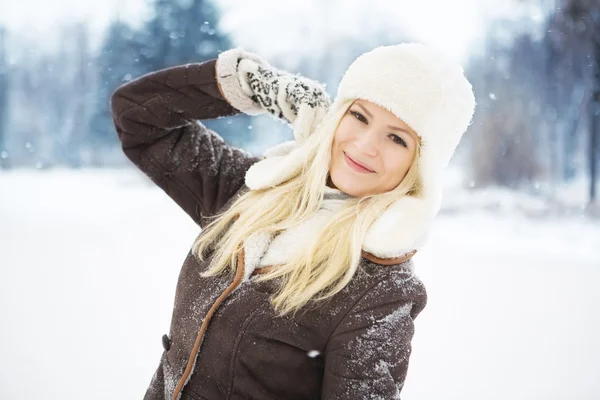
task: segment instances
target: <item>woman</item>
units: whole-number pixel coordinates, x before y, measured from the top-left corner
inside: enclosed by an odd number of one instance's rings
[[[414,272],[411,257],[420,248],[440,204],[441,174],[472,118],[475,103],[471,87],[461,68],[420,43],[375,48],[356,59],[345,73],[332,104],[319,83],[274,68],[256,55],[236,48],[206,62],[175,67],[148,74],[119,88],[111,99],[115,125],[125,154],[203,228],[184,262],[178,281],[170,334],[163,336],[164,353],[144,399],[398,399],[406,378],[415,319],[426,305],[426,290]],[[241,112],[253,115],[268,113],[292,125],[296,140],[278,145],[260,159],[229,145],[197,120],[229,116]]]

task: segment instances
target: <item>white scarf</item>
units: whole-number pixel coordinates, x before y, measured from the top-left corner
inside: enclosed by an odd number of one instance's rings
[[[339,208],[351,196],[337,189],[326,187],[323,202],[319,210],[314,213],[313,216],[299,225],[280,233],[274,237],[266,233],[254,234],[244,241],[245,257],[245,268],[244,281],[248,280],[256,268],[272,265],[280,265],[286,262],[290,253],[290,249],[298,248],[307,245],[308,239],[312,238],[315,233],[325,225]]]

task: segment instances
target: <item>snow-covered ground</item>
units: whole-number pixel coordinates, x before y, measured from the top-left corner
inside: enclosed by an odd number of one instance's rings
[[[161,336],[168,331],[176,280],[180,266],[197,232],[195,225],[160,191],[134,170],[60,171],[47,172],[21,171],[0,174],[0,398],[9,400],[34,399],[141,399],[162,353]],[[508,212],[496,214],[475,205],[440,215],[428,246],[415,257],[417,270],[429,290],[429,304],[417,320],[413,352],[403,399],[412,400],[525,400],[592,400],[600,397],[600,222],[590,219],[531,219]]]

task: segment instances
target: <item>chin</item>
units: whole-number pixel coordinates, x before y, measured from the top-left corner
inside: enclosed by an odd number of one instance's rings
[[[356,197],[361,195],[360,190],[356,190],[353,186],[340,185],[336,185],[337,188],[343,192],[351,196]]]
[[[332,171],[331,177],[332,181],[336,188],[340,190],[345,193],[355,197],[363,196],[369,193],[369,189],[357,182],[356,177],[348,176],[349,175],[344,173],[338,174]]]

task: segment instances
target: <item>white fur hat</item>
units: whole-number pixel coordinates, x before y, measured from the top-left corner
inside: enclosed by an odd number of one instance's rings
[[[336,98],[319,126],[327,126],[334,130],[344,113],[349,100],[364,99],[385,108],[404,121],[420,136],[422,144],[419,162],[423,191],[420,197],[404,196],[388,207],[368,230],[362,249],[380,258],[395,258],[418,249],[424,244],[430,225],[441,205],[442,174],[449,162],[463,134],[471,122],[475,107],[475,100],[471,85],[466,78],[462,67],[426,45],[414,43],[396,45],[378,47],[358,57],[346,71],[339,85]],[[301,108],[294,124],[294,134],[297,142],[285,142],[265,152],[267,158],[253,165],[246,174],[246,185],[254,190],[278,185],[298,173],[307,154],[302,143],[311,132],[307,127],[315,128],[314,114]]]

